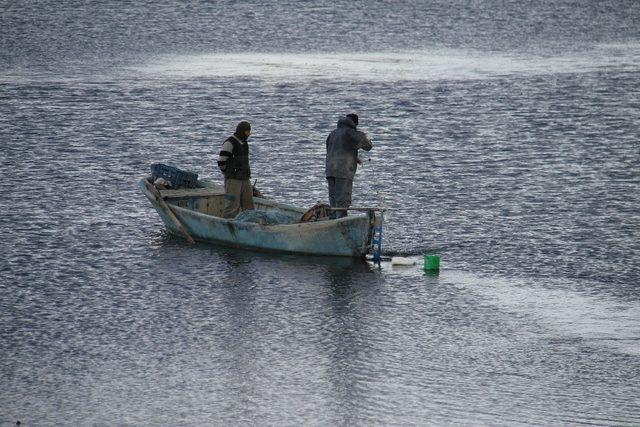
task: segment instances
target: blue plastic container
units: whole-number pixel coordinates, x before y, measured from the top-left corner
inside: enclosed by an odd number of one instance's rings
[[[163,178],[171,183],[174,188],[196,188],[198,176],[196,173],[184,171],[176,167],[171,166],[159,163],[151,164],[152,180],[154,181],[158,178]]]

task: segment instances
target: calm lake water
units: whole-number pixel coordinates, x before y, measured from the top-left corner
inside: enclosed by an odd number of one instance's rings
[[[637,1],[571,2],[317,1],[249,2],[32,2],[2,2],[0,18],[0,229],[4,242],[0,264],[0,425],[207,425],[639,425],[640,419],[640,5]],[[268,255],[199,244],[191,246],[168,234],[136,184],[154,162],[170,163],[222,182],[215,161],[220,145],[242,118],[253,122],[251,164],[260,189],[270,198],[306,207],[325,200],[324,140],[342,114],[355,111],[374,143],[354,183],[354,205],[386,205],[383,253],[415,258],[418,266],[373,265],[361,260]],[[424,253],[440,254],[442,271],[427,276],[419,267]]]

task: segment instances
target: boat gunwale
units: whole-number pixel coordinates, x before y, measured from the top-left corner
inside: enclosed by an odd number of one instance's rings
[[[211,196],[205,195],[186,195],[182,197],[175,196],[165,201],[174,210],[183,214],[192,215],[198,218],[229,224],[235,227],[242,225],[242,227],[250,226],[268,231],[276,231],[280,228],[287,230],[295,227],[314,228],[333,228],[349,222],[358,222],[368,219],[366,214],[351,215],[336,219],[329,219],[320,221],[306,222],[299,222],[287,224],[261,224],[252,222],[238,221],[232,218],[225,218],[200,212],[187,208],[176,205],[173,201],[182,198],[205,198]],[[306,211],[302,208],[268,199],[262,198],[257,198],[263,204],[278,208],[281,207],[287,210],[298,212],[302,215]],[[141,187],[147,197],[151,199],[152,195],[142,184]],[[147,178],[142,178],[140,184]]]
[[[354,215],[332,220],[328,219],[328,220],[308,222],[301,222],[286,224],[263,224],[252,222],[238,221],[232,218],[224,218],[199,212],[194,210],[176,205],[167,201],[167,204],[171,205],[172,210],[177,210],[188,215],[192,215],[197,217],[201,217],[205,219],[238,226],[242,223],[242,227],[249,225],[261,228],[267,228],[274,231],[278,228],[282,228],[287,229],[295,227],[308,227],[317,226],[314,228],[324,228],[328,226],[332,228],[348,222],[359,222],[368,217],[365,215]]]

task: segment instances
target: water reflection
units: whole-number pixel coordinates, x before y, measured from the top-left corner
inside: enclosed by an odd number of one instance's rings
[[[206,351],[211,359],[208,375],[214,375],[226,394],[224,399],[230,410],[245,413],[261,410],[254,405],[266,394],[288,396],[288,404],[316,392],[316,404],[327,408],[327,417],[333,423],[345,424],[359,417],[354,407],[354,397],[367,392],[363,385],[368,349],[372,340],[370,322],[377,317],[376,299],[381,279],[380,270],[362,259],[339,257],[316,257],[270,254],[202,244],[188,245],[168,236],[160,242],[160,249],[169,254],[160,258],[159,264],[178,256],[177,251],[183,251],[181,268],[201,268],[205,285],[199,284],[200,301],[206,305],[207,319],[199,319],[213,327],[182,331],[186,334],[205,334]],[[300,396],[292,398],[293,387]]]

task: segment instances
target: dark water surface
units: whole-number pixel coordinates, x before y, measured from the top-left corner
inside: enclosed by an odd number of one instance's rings
[[[0,425],[94,425],[639,425],[640,417],[640,2],[601,2],[279,2],[147,3],[1,2],[0,29],[0,229],[4,242],[0,266]],[[197,244],[192,247],[169,235],[135,184],[153,162],[162,160],[221,181],[214,162],[220,145],[241,118],[253,122],[252,169],[262,191],[277,200],[308,207],[327,198],[323,173],[324,139],[342,113],[356,111],[375,145],[354,184],[354,203],[387,205],[383,252],[417,259],[429,251],[441,255],[443,270],[432,276],[415,267],[375,266],[360,260],[268,255]]]

